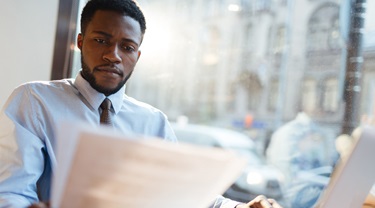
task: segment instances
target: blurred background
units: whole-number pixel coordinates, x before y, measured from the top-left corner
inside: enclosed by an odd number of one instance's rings
[[[147,21],[147,29],[141,49],[142,54],[135,71],[126,88],[128,95],[161,109],[169,118],[180,141],[235,151],[248,159],[249,165],[241,176],[224,195],[242,201],[247,201],[257,194],[264,194],[277,199],[286,207],[311,207],[327,184],[331,173],[336,163],[352,144],[350,135],[355,128],[364,124],[373,123],[375,90],[375,1],[341,0],[139,0]],[[12,88],[24,81],[56,79],[76,76],[80,68],[80,52],[75,46],[75,38],[79,31],[79,13],[86,0],[49,1],[43,0],[31,3],[17,0],[0,9],[8,18],[1,18],[0,22],[11,33],[0,35],[7,44],[0,60],[4,64],[2,82],[6,88],[0,93],[2,105]],[[10,82],[7,77],[18,77]],[[355,16],[362,18],[357,24]],[[27,29],[28,21],[33,27]]]

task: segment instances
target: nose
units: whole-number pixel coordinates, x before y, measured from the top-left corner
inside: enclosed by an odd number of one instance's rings
[[[113,63],[120,63],[121,61],[121,57],[119,53],[121,52],[118,47],[117,44],[111,44],[113,45],[109,45],[103,55],[103,59],[108,62]]]

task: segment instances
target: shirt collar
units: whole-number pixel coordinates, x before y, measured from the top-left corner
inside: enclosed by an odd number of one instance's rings
[[[79,72],[74,82],[74,84],[78,90],[94,109],[99,109],[100,106],[103,101],[106,97],[104,94],[97,91],[93,88],[91,86],[82,76]],[[122,100],[125,93],[125,84],[119,91],[115,93],[108,96],[108,97],[111,101],[113,109],[116,114],[120,111],[122,104]]]

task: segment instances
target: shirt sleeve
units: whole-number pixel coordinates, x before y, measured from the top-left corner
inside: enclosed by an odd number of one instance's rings
[[[167,116],[163,113],[160,112],[159,119],[160,117],[160,123],[159,132],[157,136],[161,137],[162,138],[167,141],[177,143],[178,141],[176,136],[168,120]]]
[[[214,202],[209,208],[235,208],[237,205],[241,204],[241,203],[224,197],[219,195],[220,196],[217,196]]]
[[[30,125],[35,125],[36,116],[31,107],[32,104],[25,89],[17,89],[10,97],[4,107],[0,114],[0,207],[25,207],[38,200],[37,187],[37,183],[44,170],[44,152],[43,154],[44,145],[43,141],[37,136],[35,132],[29,130]]]

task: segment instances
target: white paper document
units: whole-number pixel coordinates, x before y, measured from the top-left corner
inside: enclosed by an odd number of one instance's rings
[[[207,208],[213,201],[217,195],[221,194],[237,179],[245,165],[245,160],[230,152],[219,149],[198,147],[185,144],[177,144],[166,142],[160,139],[141,137],[130,135],[126,136],[113,133],[107,129],[99,129],[94,131],[90,128],[65,125],[64,130],[60,132],[58,145],[57,158],[58,163],[53,182],[51,203],[53,207],[71,208],[82,207],[98,208],[105,207],[121,208],[125,207],[140,208],[156,207],[169,208]]]
[[[375,127],[367,127],[362,130],[359,138],[355,138],[355,143],[352,149],[349,157],[342,161],[336,166],[329,183],[326,189],[321,196],[315,207],[318,208],[353,208],[362,207],[365,200],[369,193],[369,192],[375,181],[375,167],[372,162],[375,157],[375,151],[373,150],[375,145]]]

